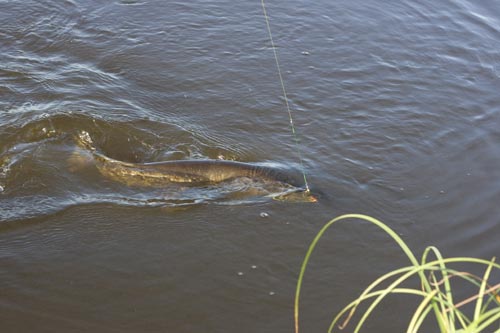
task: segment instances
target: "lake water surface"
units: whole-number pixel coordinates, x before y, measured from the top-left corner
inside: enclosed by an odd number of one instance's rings
[[[330,219],[345,213],[365,213],[388,223],[418,254],[428,245],[437,245],[446,256],[474,256],[488,259],[500,255],[500,4],[494,0],[383,1],[365,0],[269,0],[267,6],[297,132],[308,182],[320,198],[316,204],[278,202],[265,197],[221,200],[219,188],[193,188],[174,200],[163,200],[166,191],[131,188],[104,178],[92,168],[77,172],[68,164],[75,151],[74,136],[87,131],[102,153],[127,162],[152,162],[181,159],[220,158],[279,166],[300,173],[300,162],[290,127],[260,1],[197,0],[193,1],[98,1],[0,1],[0,325],[3,332],[291,332],[295,285],[303,255],[317,231]],[[380,274],[407,263],[401,252],[385,235],[366,223],[355,222],[336,225],[319,244],[306,274],[301,307],[303,332],[326,331],[333,314],[357,295],[364,286]],[[400,332],[416,303],[397,298],[372,320],[371,332]]]

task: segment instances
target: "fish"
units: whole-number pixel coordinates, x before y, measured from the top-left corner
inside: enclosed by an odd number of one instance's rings
[[[75,139],[79,147],[84,149],[91,154],[91,159],[87,156],[86,163],[93,162],[98,171],[105,177],[130,186],[153,187],[161,187],[173,183],[196,186],[208,184],[215,184],[242,178],[255,179],[262,182],[275,182],[283,185],[286,190],[271,197],[276,200],[290,202],[317,202],[317,198],[307,189],[303,188],[294,176],[281,169],[257,164],[227,160],[204,159],[182,160],[175,160],[159,162],[139,163],[126,162],[114,159],[103,154],[96,149],[90,136],[87,132],[81,132]]]

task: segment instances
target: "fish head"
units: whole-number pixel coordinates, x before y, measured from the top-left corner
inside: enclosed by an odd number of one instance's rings
[[[318,202],[318,201],[317,197],[312,194],[310,190],[300,189],[301,190],[292,191],[281,194],[278,195],[273,197],[274,200],[288,202],[306,202],[313,203]]]

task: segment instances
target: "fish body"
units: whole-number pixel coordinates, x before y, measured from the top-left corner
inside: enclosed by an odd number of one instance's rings
[[[258,179],[265,181],[275,181],[294,186],[299,186],[294,178],[283,171],[276,168],[269,167],[247,163],[233,161],[204,159],[205,160],[182,160],[158,162],[146,163],[130,163],[116,160],[96,152],[93,153],[95,160],[97,169],[106,177],[132,185],[137,185],[160,186],[167,183],[182,183],[194,185],[208,183],[218,183],[242,177]]]
[[[107,178],[123,183],[129,186],[154,187],[162,187],[174,183],[196,186],[198,185],[219,183],[242,178],[255,179],[262,182],[268,182],[281,183],[287,190],[274,197],[277,201],[316,202],[316,198],[308,191],[304,190],[296,179],[288,173],[280,169],[261,165],[234,161],[206,159],[200,160],[181,160],[146,163],[133,163],[116,160],[105,155],[95,149],[88,133],[83,132],[76,139],[78,146],[91,153],[93,162],[101,174]]]

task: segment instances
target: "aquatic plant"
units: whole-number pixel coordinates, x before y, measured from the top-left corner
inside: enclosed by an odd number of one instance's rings
[[[494,257],[490,261],[476,258],[462,257],[444,258],[436,247],[430,246],[426,248],[419,262],[414,254],[402,239],[388,226],[376,219],[365,215],[349,214],[332,219],[320,230],[310,245],[302,264],[297,284],[294,309],[295,327],[295,332],[299,333],[299,298],[305,272],[312,253],[319,240],[330,226],[339,221],[350,219],[360,220],[370,222],[385,231],[399,246],[407,256],[411,264],[384,274],[372,283],[354,300],[340,311],[333,319],[327,332],[333,332],[335,328],[342,330],[354,319],[355,312],[362,303],[368,306],[362,313],[353,332],[359,332],[376,307],[389,295],[398,294],[416,295],[422,300],[415,310],[407,328],[407,332],[418,332],[424,321],[434,318],[441,332],[473,333],[480,332],[500,332],[500,282],[490,286],[488,281],[494,269],[500,270],[500,265],[496,263]],[[478,290],[475,294],[459,302],[455,302],[454,297],[457,293],[457,289],[452,289],[451,279],[462,279]],[[461,271],[450,268],[450,264],[456,265],[460,263],[476,264],[485,267],[482,278],[469,272]],[[420,281],[420,286],[414,287],[407,287],[408,280],[415,277]],[[434,255],[436,260],[429,260],[430,255]],[[466,312],[465,305],[471,308]]]

